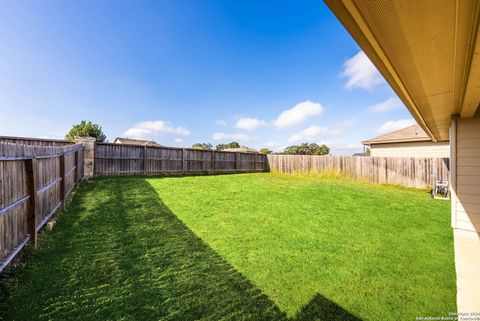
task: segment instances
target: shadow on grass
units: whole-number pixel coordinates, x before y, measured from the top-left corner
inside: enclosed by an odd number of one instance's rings
[[[0,304],[3,320],[268,320],[288,320],[285,314],[249,280],[242,275],[183,224],[161,200],[154,189],[144,179],[120,178],[109,178],[84,184],[66,213],[61,215],[53,232],[44,234],[40,249],[33,252],[26,266],[16,271],[8,282],[6,300]],[[294,320],[361,320],[319,294],[297,314]]]

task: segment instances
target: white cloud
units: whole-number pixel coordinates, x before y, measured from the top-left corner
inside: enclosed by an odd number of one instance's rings
[[[284,150],[287,146],[286,144],[280,143],[273,141],[269,141],[262,143],[255,146],[254,145],[255,149],[259,150],[263,148],[267,148],[275,152],[280,152]]]
[[[356,124],[357,123],[357,119],[355,118],[350,118],[340,122],[329,126],[327,126],[331,128],[344,129],[350,127]]]
[[[381,125],[377,130],[377,134],[382,134],[393,131],[401,129],[412,125],[416,123],[413,119],[409,118],[411,119],[403,119],[392,121],[388,121]]]
[[[310,101],[306,101],[296,105],[292,108],[284,111],[280,114],[274,122],[274,125],[278,128],[284,128],[294,126],[299,124],[306,120],[308,117],[321,115],[325,109],[319,103],[315,103]]]
[[[38,138],[43,139],[63,139],[65,138],[65,134],[60,132],[49,132],[48,135],[38,136]]]
[[[330,149],[330,155],[351,155],[356,152],[363,152],[363,145],[360,143],[341,142],[333,141],[322,141],[318,143],[319,145],[323,144],[327,145]]]
[[[124,132],[123,135],[130,138],[147,138],[155,135],[159,133],[168,133],[177,134],[185,136],[190,134],[190,131],[182,127],[173,127],[170,122],[158,120],[156,121],[146,121],[140,122],[136,124],[131,128]]]
[[[383,113],[392,111],[403,107],[404,106],[402,102],[399,98],[395,97],[390,97],[385,101],[371,106],[367,108],[367,110],[372,112],[379,113]]]
[[[227,122],[223,120],[217,120],[216,123],[217,125],[222,126],[226,126],[227,124]]]
[[[54,139],[65,139],[65,133],[61,132],[49,132],[48,134],[49,138]]]
[[[310,142],[315,140],[322,136],[337,136],[342,133],[341,129],[335,126],[329,127],[322,127],[313,125],[296,134],[288,138],[288,143],[295,142]]]
[[[362,50],[355,55],[347,60],[343,65],[342,76],[349,78],[346,87],[348,89],[361,88],[365,89],[370,90],[379,85],[384,83],[384,79]]]
[[[248,130],[255,130],[257,127],[266,125],[266,123],[265,121],[254,118],[242,118],[238,120],[235,126],[236,128]]]
[[[332,148],[339,150],[349,150],[347,151],[354,150],[363,149],[363,145],[360,143],[334,143],[336,144],[332,144]]]
[[[243,134],[237,133],[239,134],[229,134],[221,132],[217,132],[212,135],[212,139],[217,140],[229,140],[244,141],[248,141],[251,139],[249,135]]]
[[[282,145],[282,144],[272,141],[268,141],[264,143],[261,145],[268,148],[272,148],[277,147],[281,145]]]
[[[124,132],[123,135],[124,136],[131,138],[136,138],[140,139],[145,138],[152,135],[153,133],[151,130],[142,128],[133,127]]]
[[[183,142],[183,139],[179,138],[175,138],[174,141],[174,142],[178,144]]]

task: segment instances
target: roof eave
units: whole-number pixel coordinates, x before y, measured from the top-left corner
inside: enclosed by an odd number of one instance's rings
[[[388,144],[395,143],[400,143],[419,142],[435,142],[428,138],[418,138],[420,139],[416,139],[394,140],[383,140],[379,141],[371,140],[362,141],[362,144],[365,145]]]
[[[433,130],[427,124],[421,110],[417,107],[408,91],[394,67],[387,57],[379,43],[363,19],[361,14],[357,11],[353,1],[349,0],[323,0],[327,5],[369,58],[402,101],[410,112],[415,120],[430,138],[434,142],[441,138],[435,135]]]

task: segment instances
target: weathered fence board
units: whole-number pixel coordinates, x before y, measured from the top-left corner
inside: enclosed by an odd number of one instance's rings
[[[24,144],[35,140],[13,138],[9,140],[3,137],[0,140],[0,272],[29,240],[35,246],[37,232],[64,203],[67,196],[73,188],[83,176],[83,167],[84,157],[82,144],[74,145],[70,144],[56,145],[59,141],[53,141],[50,146],[46,140],[42,140],[41,144],[34,143],[30,145]]]
[[[24,137],[23,137],[0,136],[0,142],[16,144],[32,146],[51,146],[49,147],[64,146],[76,144],[73,142],[65,140],[51,139],[32,138]]]
[[[270,170],[289,174],[315,172],[323,172],[327,171],[338,172],[345,176],[364,180],[376,183],[401,185],[409,187],[423,188],[432,186],[436,180],[448,180],[449,172],[449,158],[419,158],[397,157],[368,157],[346,156],[326,156],[304,155],[268,155],[269,166]]]
[[[105,143],[97,143],[95,151],[95,175],[121,175],[144,174],[198,174],[221,173],[247,172],[264,171],[268,169],[267,155],[259,154],[200,150],[165,147],[128,145]]]

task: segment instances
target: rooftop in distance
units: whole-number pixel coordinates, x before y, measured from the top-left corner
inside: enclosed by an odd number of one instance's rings
[[[417,124],[407,127],[394,131],[369,139],[362,141],[362,144],[367,145],[377,144],[392,143],[404,142],[427,141],[432,141],[429,137],[421,127]]]
[[[163,146],[152,140],[150,142],[149,140],[133,139],[128,138],[116,137],[113,143],[118,144],[138,145],[149,146],[154,146],[161,147]]]

